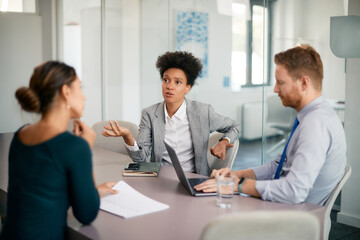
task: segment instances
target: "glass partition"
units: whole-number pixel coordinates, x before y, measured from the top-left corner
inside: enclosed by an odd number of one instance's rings
[[[84,94],[87,98],[83,118],[91,125],[100,120],[102,115],[102,96],[101,92],[102,86],[101,82],[102,76],[102,52],[101,17],[101,0],[95,0],[88,1],[84,0],[75,1],[67,0],[62,0],[58,9],[62,9],[59,26],[60,30],[58,32],[60,33],[59,46],[60,51],[59,55],[62,61],[72,66],[76,69],[77,74],[82,82]]]
[[[276,0],[272,5],[272,11],[273,15],[272,22],[272,49],[273,55],[279,52],[300,44],[309,44],[317,50],[322,58],[324,70],[324,77],[323,81],[322,94],[331,104],[336,109],[336,103],[345,101],[345,63],[344,59],[340,59],[333,55],[330,49],[330,16],[345,15],[344,7],[341,1],[331,0],[324,4],[324,2],[319,0],[312,1],[308,0],[302,1],[296,1]],[[277,95],[271,92],[264,92],[264,133],[263,138],[264,156],[264,162],[272,160],[279,154],[281,154],[290,134],[295,117],[297,112],[292,109],[283,107]],[[274,85],[274,66],[270,69],[271,85]],[[344,120],[344,108],[337,110],[340,119]]]
[[[203,61],[204,71],[187,96],[190,99],[211,104],[216,112],[239,121],[242,127],[238,156],[232,169],[241,169],[259,165],[274,159],[281,153],[289,134],[296,112],[292,109],[283,107],[281,101],[273,91],[274,85],[274,68],[273,57],[275,53],[285,50],[301,43],[308,43],[318,50],[324,63],[323,95],[333,103],[343,102],[345,95],[345,85],[344,60],[336,57],[332,54],[329,47],[330,25],[330,16],[344,15],[343,4],[336,0],[329,0],[325,6],[322,0],[184,0],[135,0],[131,1],[119,0],[80,0],[76,1],[62,0],[63,18],[61,28],[63,32],[61,39],[63,49],[61,51],[64,61],[75,66],[84,84],[87,100],[84,118],[90,125],[100,120],[117,119],[139,123],[141,109],[156,103],[162,101],[160,76],[155,66],[156,58],[167,51],[190,51]],[[343,112],[341,108],[338,115],[343,119]]]
[[[31,13],[36,13],[36,0],[0,0],[0,12],[12,12]]]

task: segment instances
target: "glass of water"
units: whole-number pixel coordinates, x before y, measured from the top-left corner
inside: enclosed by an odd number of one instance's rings
[[[217,205],[221,208],[231,208],[232,204],[232,200],[234,195],[235,179],[235,176],[229,175],[224,176],[222,175],[218,175],[220,176],[216,176],[217,194]]]

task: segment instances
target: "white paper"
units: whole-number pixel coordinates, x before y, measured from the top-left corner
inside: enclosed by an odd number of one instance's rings
[[[119,191],[117,192],[119,193],[106,196],[101,198],[100,209],[120,216],[125,218],[129,218],[146,214],[159,211],[164,210],[169,208],[169,206],[149,198],[138,192],[126,183],[124,181],[120,181],[112,188]]]

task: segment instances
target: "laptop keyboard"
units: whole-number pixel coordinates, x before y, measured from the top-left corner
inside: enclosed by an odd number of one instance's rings
[[[189,178],[188,180],[191,186],[193,187],[203,182],[208,179],[210,178]]]

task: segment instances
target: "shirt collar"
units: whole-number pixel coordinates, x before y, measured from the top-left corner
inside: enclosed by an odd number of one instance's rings
[[[317,106],[325,102],[325,99],[322,95],[318,97],[311,102],[306,105],[298,114],[297,117],[300,123],[304,116],[309,112]]]
[[[177,111],[177,112],[172,116],[177,118],[181,120],[182,120],[186,118],[186,101],[184,100],[182,104]],[[170,118],[167,111],[166,107],[166,103],[164,103],[164,107],[165,119]]]

